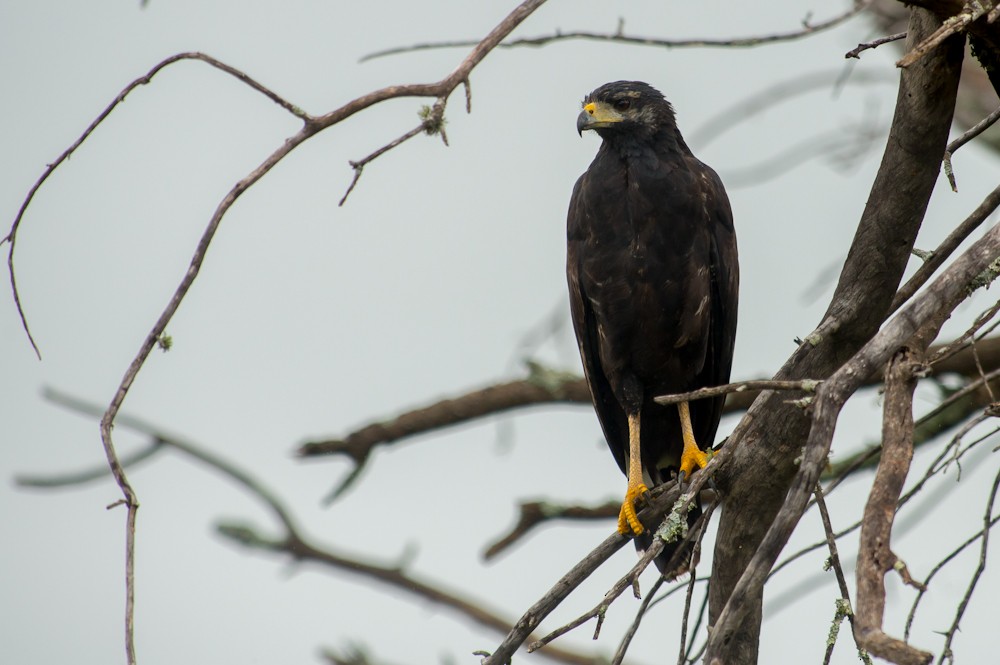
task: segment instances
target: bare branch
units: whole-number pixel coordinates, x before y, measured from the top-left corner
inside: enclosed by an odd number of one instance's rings
[[[516,650],[528,639],[531,632],[585,579],[626,542],[626,538],[616,531],[568,572],[547,592],[524,613],[497,649],[483,661],[482,665],[506,665]],[[686,510],[691,497],[695,496],[726,457],[724,449],[711,459],[706,467],[693,475],[685,500],[681,501],[681,495],[676,483],[664,484],[649,490],[649,505],[639,513],[639,519],[646,528],[654,528],[671,510]],[[649,549],[656,548],[657,538]],[[684,549],[678,547],[678,554]]]
[[[948,235],[943,242],[926,257],[923,263],[905,284],[897,291],[890,308],[890,312],[895,312],[919,290],[926,282],[951,255],[960,244],[992,214],[1000,204],[1000,185],[986,196],[973,212]]]
[[[27,209],[40,187],[64,161],[68,159],[127,96],[138,87],[150,83],[154,76],[169,65],[186,60],[198,60],[229,74],[266,96],[283,108],[304,121],[308,116],[299,109],[243,72],[203,53],[195,52],[186,52],[169,57],[156,65],[143,76],[129,83],[86,129],[81,136],[54,161],[46,166],[42,174],[30,189],[22,203],[7,235],[0,240],[0,245],[9,240],[10,245],[7,262],[11,288],[16,307],[25,333],[36,354],[40,359],[40,351],[30,331],[20,298],[15,275],[14,256],[18,230]]]
[[[567,506],[539,501],[522,502],[519,507],[519,516],[518,523],[506,534],[489,546],[482,555],[485,560],[491,560],[517,542],[537,526],[549,521],[558,520],[588,520],[617,518],[621,507],[620,501],[611,501],[592,507],[571,505]]]
[[[843,402],[894,350],[871,347],[858,354],[872,339],[887,341],[886,332],[904,324],[901,313],[886,326],[885,317],[906,264],[940,170],[940,158],[946,146],[963,53],[961,41],[956,40],[901,75],[893,123],[880,166],[828,310],[815,330],[785,363],[775,378],[787,379],[839,377],[837,384],[824,383],[813,403],[812,418],[805,417],[775,393],[762,393],[724,447],[732,462],[715,477],[724,501],[716,544],[710,593],[710,622],[713,626],[705,662],[748,663],[758,651],[763,602],[762,582],[804,510],[828,455],[829,435]],[[907,43],[914,43],[937,28],[938,22],[926,12],[912,9]],[[862,356],[869,356],[861,367],[854,364]]]
[[[755,380],[731,383],[719,386],[704,388],[685,393],[655,397],[654,401],[662,405],[668,405],[714,397],[727,394],[743,392],[750,390],[759,391],[765,390],[796,391],[811,393],[815,392],[821,381],[805,379],[796,381],[778,380]]]
[[[959,258],[904,310],[897,315],[848,362],[820,387],[813,405],[813,423],[800,466],[783,506],[769,528],[764,539],[730,595],[727,603],[717,619],[711,636],[706,660],[710,663],[725,640],[751,609],[744,604],[733,600],[756,597],[777,557],[804,511],[827,458],[835,424],[840,411],[847,399],[876,367],[880,366],[926,322],[949,312],[968,296],[970,284],[1000,255],[1000,225],[994,227]]]
[[[860,13],[870,5],[873,0],[865,0],[855,3],[850,10],[818,23],[812,23],[803,19],[801,29],[788,32],[729,39],[684,39],[672,40],[624,34],[621,24],[614,33],[599,33],[587,31],[557,31],[553,34],[512,40],[499,44],[499,48],[539,47],[559,41],[580,40],[617,43],[633,45],[672,48],[701,47],[754,47],[772,43],[797,40],[835,27]],[[362,57],[361,62],[383,57],[418,51],[468,47],[476,43],[470,40],[419,43],[403,47],[395,47],[374,52]]]
[[[939,663],[943,663],[947,654],[952,654],[951,645],[972,595],[985,568],[990,533],[993,520],[992,516],[993,508],[1000,484],[1000,473],[998,473],[994,480],[987,504],[983,519],[983,528],[981,532],[981,541],[979,561],[964,595],[957,608],[953,622],[946,633],[946,637]]]
[[[899,560],[891,549],[891,532],[898,500],[909,469],[913,451],[912,428],[912,399],[917,380],[914,366],[918,361],[913,351],[903,348],[890,362],[887,374],[883,426],[883,452],[862,521],[857,570],[858,599],[854,633],[858,645],[874,655],[900,665],[922,665],[930,662],[933,656],[883,632],[882,627],[885,608],[884,574],[895,568]]]
[[[938,29],[908,52],[905,56],[896,63],[898,67],[903,68],[909,67],[921,59],[951,36],[963,31],[974,21],[993,9],[992,4],[987,2],[967,2],[961,12],[944,21]]]
[[[547,645],[557,638],[593,619],[597,619],[593,639],[597,640],[607,612],[611,604],[628,588],[632,588],[638,599],[638,579],[642,573],[663,550],[666,543],[662,537],[654,538],[652,542],[629,572],[618,580],[597,605],[590,610],[529,645],[527,651],[532,652]],[[695,528],[691,529],[684,539],[685,542],[696,541],[702,534],[712,511],[708,510],[699,517]],[[674,571],[681,562],[678,558],[688,554],[688,548],[679,545],[665,569]],[[681,495],[672,510],[673,514],[686,514],[690,496]]]
[[[285,532],[279,537],[266,536],[248,525],[228,523],[216,526],[219,533],[233,541],[251,548],[286,554],[297,560],[315,561],[335,569],[368,578],[415,597],[451,609],[463,617],[485,628],[504,634],[511,630],[511,622],[489,608],[486,602],[448,591],[445,584],[410,573],[396,565],[381,566],[336,552],[332,549],[314,544],[297,523],[291,511],[277,494],[256,478],[233,463],[199,445],[156,426],[142,419],[123,414],[118,424],[150,437],[157,447],[177,451],[224,475],[267,506]],[[54,402],[70,410],[92,416],[99,416],[102,412],[100,407],[84,400],[51,391],[47,394]],[[547,657],[571,665],[592,665],[593,658],[573,651],[552,648],[545,651]],[[656,516],[656,509],[648,509],[640,514],[646,521]]]
[[[830,516],[826,504],[821,484],[817,483],[815,490],[815,502],[819,510],[826,537],[826,542],[830,553],[829,562],[829,567],[834,571],[840,591],[840,600],[844,606],[844,613],[853,627],[854,623],[854,614],[850,599],[850,593],[842,567]],[[835,645],[835,640],[829,640],[824,663],[828,663]],[[858,648],[862,648],[859,643]]]
[[[1000,117],[1000,106],[982,120],[948,145],[943,157],[943,168],[949,180],[950,185],[953,191],[958,192],[957,183],[954,174],[951,161],[952,155],[956,151],[966,143],[979,135],[994,124]]]
[[[100,423],[101,438],[108,464],[121,491],[128,510],[126,522],[126,654],[129,665],[135,665],[134,632],[134,559],[136,514],[139,504],[118,457],[111,434],[118,413],[130,388],[149,355],[196,279],[210,244],[226,213],[239,197],[297,147],[316,134],[377,103],[399,97],[432,97],[445,101],[454,89],[468,80],[470,72],[518,25],[546,0],[525,0],[476,45],[455,70],[437,83],[390,86],[362,96],[335,110],[318,117],[305,114],[233,68],[197,55],[181,54],[160,62],[147,76],[130,84],[94,122],[81,138],[52,165],[30,191],[7,237],[11,243],[8,265],[16,294],[16,285],[13,280],[13,250],[16,232],[24,211],[40,185],[48,176],[103,120],[129,92],[166,66],[181,59],[194,57],[219,67],[271,98],[303,121],[303,127],[285,141],[255,169],[237,183],[224,197],[211,217],[192,257],[185,275],[127,369]],[[38,349],[28,332],[32,345]]]
[[[904,31],[872,40],[868,42],[859,43],[857,47],[845,53],[845,59],[860,59],[860,53],[866,50],[873,49],[883,44],[901,40],[906,38],[907,33]]]

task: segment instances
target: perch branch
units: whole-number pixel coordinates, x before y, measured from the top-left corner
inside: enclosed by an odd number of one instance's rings
[[[561,372],[534,365],[528,378],[489,386],[407,411],[393,418],[363,426],[340,439],[324,439],[301,444],[295,452],[300,458],[327,455],[344,455],[353,462],[353,468],[324,499],[325,504],[334,501],[353,485],[371,459],[374,449],[381,445],[392,444],[414,436],[520,408],[550,404],[568,404],[591,405],[589,390],[584,379],[576,374]],[[954,357],[934,365],[938,374],[955,373],[974,378],[978,372],[972,350],[966,347]],[[747,409],[760,394],[760,390],[749,388],[728,394],[724,409],[725,414]],[[978,353],[986,368],[1000,367],[1000,337],[978,341]],[[877,385],[882,379],[877,371],[864,385]],[[747,384],[780,385],[761,380],[732,384],[738,386]],[[931,347],[931,354],[941,350],[945,345]],[[805,383],[791,381],[788,385]]]
[[[614,601],[628,588],[632,588],[636,597],[640,598],[638,582],[640,576],[663,550],[666,544],[663,538],[654,538],[652,542],[629,572],[619,579],[597,604],[593,608],[529,645],[528,651],[533,652],[549,644],[557,638],[593,619],[597,619],[593,639],[598,639],[607,612]],[[695,542],[700,538],[711,512],[707,510],[699,517],[695,528],[691,529],[684,540]],[[679,545],[665,568],[673,571],[680,563],[679,557],[689,555],[688,548]],[[686,514],[685,504],[691,499],[682,495],[673,509],[675,513]]]
[[[815,392],[821,381],[807,379],[795,381],[779,380],[755,380],[731,383],[719,386],[703,388],[685,393],[655,397],[654,401],[662,405],[670,405],[734,393],[739,393],[752,390],[758,393],[764,390],[774,390],[797,391],[811,393]]]
[[[943,168],[949,181],[950,186],[954,192],[958,191],[951,160],[953,153],[969,141],[973,139],[997,122],[1000,117],[1000,106],[982,120],[949,144],[943,156]]]
[[[569,571],[547,592],[523,614],[496,650],[482,661],[482,665],[507,665],[516,650],[524,643],[539,624],[576,588],[596,569],[628,541],[616,531]],[[639,513],[639,519],[646,528],[654,528],[670,510],[686,510],[686,505],[676,506],[681,493],[675,482],[651,489],[649,506]],[[705,468],[695,473],[688,489],[689,496],[694,496],[726,457],[725,447],[721,452],[713,457]]]

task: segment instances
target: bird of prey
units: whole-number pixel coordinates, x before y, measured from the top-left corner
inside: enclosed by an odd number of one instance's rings
[[[612,454],[629,481],[617,524],[621,534],[640,536],[645,529],[636,517],[635,501],[652,486],[668,480],[672,472],[688,476],[708,462],[701,446],[712,446],[721,415],[724,396],[663,407],[652,398],[729,382],[735,340],[738,296],[738,255],[730,203],[718,174],[693,156],[676,126],[674,110],[659,91],[644,82],[618,81],[597,88],[584,99],[576,130],[594,130],[603,140],[595,159],[575,184],[568,212],[567,273],[573,323],[593,403]],[[636,540],[638,548],[651,541],[648,534]],[[666,551],[657,562],[666,565],[670,553]],[[699,514],[691,512],[689,523]]]

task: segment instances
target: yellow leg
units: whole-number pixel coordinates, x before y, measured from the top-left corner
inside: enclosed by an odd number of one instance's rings
[[[680,466],[680,472],[681,478],[690,477],[694,470],[704,468],[708,462],[709,456],[699,448],[695,440],[691,423],[689,407],[688,402],[682,402],[678,405],[684,443]]]
[[[642,480],[642,472],[640,448],[640,413],[628,413],[629,439],[629,452],[628,483],[626,495],[621,508],[618,523],[618,531],[624,535],[639,535],[643,533],[644,529],[637,517],[634,502],[643,494],[648,491]]]

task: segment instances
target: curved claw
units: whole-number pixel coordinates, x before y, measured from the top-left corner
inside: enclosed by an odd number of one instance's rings
[[[618,530],[622,535],[629,536],[634,536],[641,535],[645,530],[638,518],[634,503],[638,499],[649,490],[644,484],[640,483],[636,485],[628,487],[620,512],[618,522]]]

